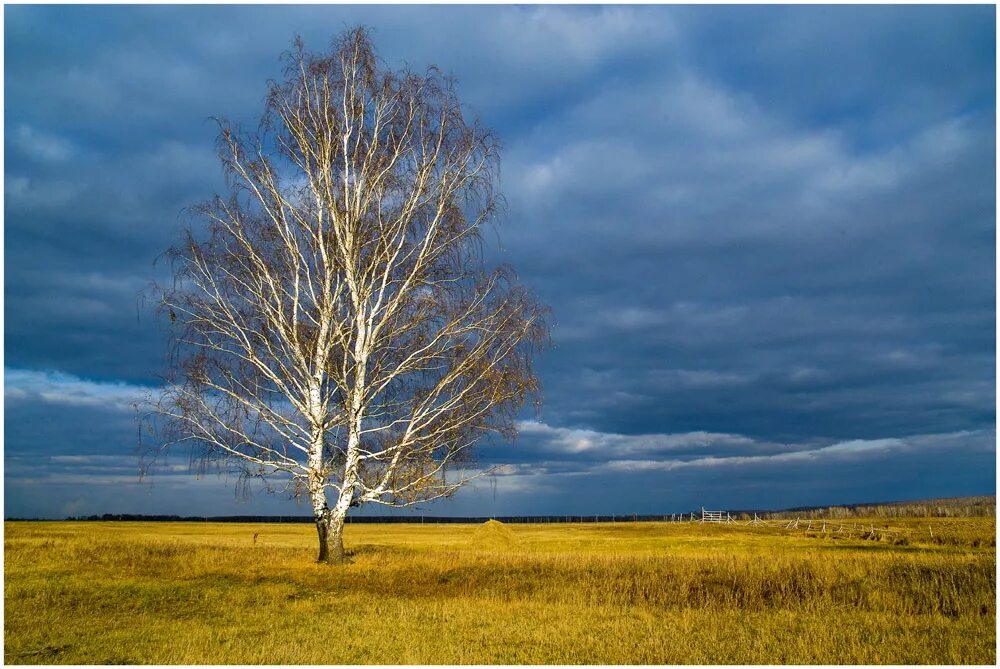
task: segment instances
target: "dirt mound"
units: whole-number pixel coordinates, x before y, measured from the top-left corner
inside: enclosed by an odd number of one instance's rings
[[[515,548],[518,544],[518,540],[514,532],[504,524],[492,519],[475,528],[469,542],[472,547],[485,550],[505,550]]]

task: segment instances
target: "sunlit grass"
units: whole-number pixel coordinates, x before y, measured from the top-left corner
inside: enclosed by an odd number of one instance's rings
[[[5,523],[5,660],[9,663],[383,663],[611,663],[974,663],[995,663],[995,524],[992,518],[972,519],[892,519],[891,527],[907,529],[907,541],[833,538],[812,532],[681,523],[474,526],[464,525],[349,525],[345,537],[353,562],[340,568],[314,564],[315,536],[310,526],[177,523]]]

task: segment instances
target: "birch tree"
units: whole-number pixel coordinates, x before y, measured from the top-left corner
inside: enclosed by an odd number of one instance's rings
[[[180,243],[168,252],[176,276],[172,287],[162,291],[160,306],[175,330],[171,373],[154,410],[164,446],[192,445],[199,462],[232,465],[243,478],[258,478],[309,500],[318,535],[320,562],[344,560],[342,531],[349,508],[367,503],[399,507],[451,495],[474,475],[469,450],[488,433],[514,438],[516,412],[539,391],[531,356],[547,336],[545,311],[505,268],[488,270],[483,259],[481,231],[497,212],[498,146],[493,134],[463,111],[451,80],[432,67],[422,74],[387,68],[377,57],[364,28],[343,33],[326,54],[307,53],[299,39],[285,58],[285,79],[270,83],[260,129],[248,134],[220,121],[219,153],[232,189],[197,207]]]

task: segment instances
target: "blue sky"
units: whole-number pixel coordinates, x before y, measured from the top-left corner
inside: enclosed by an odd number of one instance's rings
[[[165,333],[138,294],[167,271],[152,261],[178,237],[181,210],[223,190],[211,116],[254,124],[262,109],[266,79],[280,77],[279,57],[297,33],[316,51],[347,26],[368,24],[380,54],[391,66],[436,64],[456,76],[461,98],[503,139],[502,189],[509,204],[488,260],[508,263],[554,312],[553,346],[537,361],[546,400],[540,414],[525,413],[518,442],[483,446],[478,459],[499,474],[422,511],[441,514],[666,513],[697,508],[755,508],[993,493],[995,489],[995,9],[991,6],[682,7],[10,6],[5,8],[5,515],[58,517],[90,513],[308,514],[307,507],[274,495],[236,496],[231,478],[191,476],[183,453],[147,481],[138,482],[133,399],[154,387],[165,366]]]

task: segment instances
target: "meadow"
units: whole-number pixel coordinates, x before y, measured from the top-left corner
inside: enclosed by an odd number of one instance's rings
[[[872,522],[906,531],[877,540],[767,527],[686,523],[637,523],[485,525],[353,524],[344,533],[352,562],[341,567],[315,564],[315,532],[310,525],[104,522],[6,522],[4,541],[4,659],[6,663],[310,664],[735,663],[996,664],[995,518],[902,518]]]

